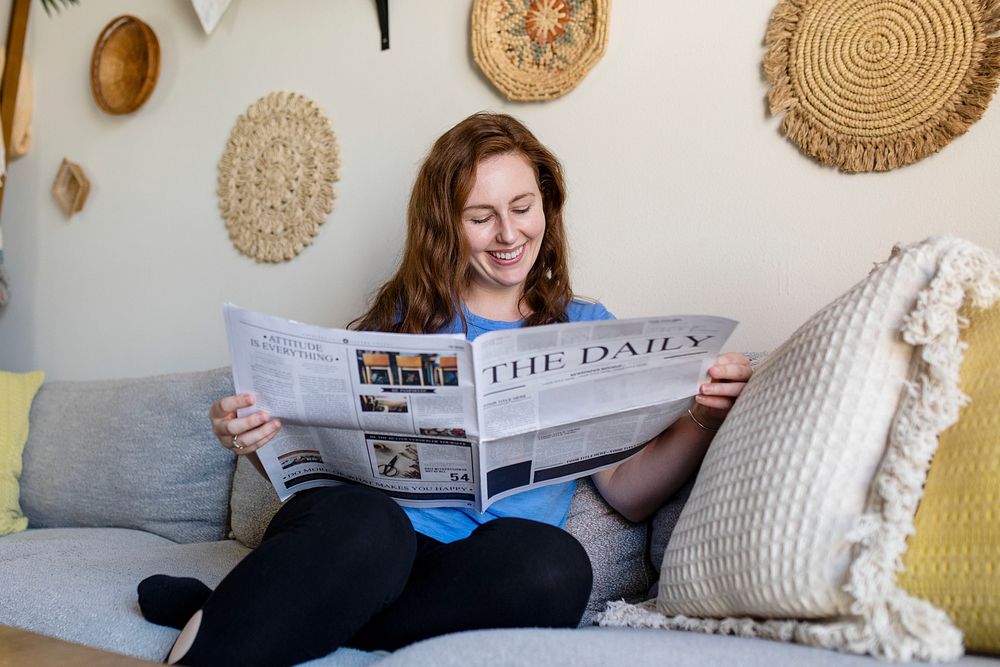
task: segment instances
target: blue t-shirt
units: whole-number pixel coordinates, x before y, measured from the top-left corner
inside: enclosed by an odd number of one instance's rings
[[[571,481],[541,487],[516,494],[493,503],[484,514],[467,508],[404,508],[416,531],[445,543],[468,537],[477,526],[499,517],[514,517],[530,519],[561,527],[565,522],[576,483]],[[523,327],[523,320],[511,322],[491,320],[475,315],[466,309],[464,313],[468,324],[467,338],[471,341],[483,333]],[[573,300],[566,309],[569,321],[574,322],[615,319],[613,315],[599,303]],[[463,333],[461,320],[457,318],[449,327],[443,329],[441,333]]]

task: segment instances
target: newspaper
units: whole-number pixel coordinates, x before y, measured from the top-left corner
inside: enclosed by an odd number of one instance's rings
[[[303,489],[342,483],[361,483],[384,491],[402,505],[420,507],[468,507],[481,512],[500,499],[536,487],[574,479],[614,466],[635,454],[689,408],[712,363],[737,323],[722,317],[694,315],[569,323],[489,332],[469,343],[462,334],[398,334],[323,328],[246,310],[227,303],[224,310],[236,391],[256,394],[255,406],[239,411],[240,417],[261,410],[282,421],[280,433],[257,453],[281,501]]]

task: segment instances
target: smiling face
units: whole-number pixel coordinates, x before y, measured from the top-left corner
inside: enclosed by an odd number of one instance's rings
[[[461,214],[462,229],[469,253],[469,263],[472,279],[464,297],[474,311],[489,317],[488,312],[476,311],[473,304],[485,302],[492,304],[488,310],[509,311],[512,316],[519,317],[518,305],[529,273],[539,253],[546,224],[542,198],[532,164],[522,154],[510,152],[484,159],[477,166],[474,183]]]

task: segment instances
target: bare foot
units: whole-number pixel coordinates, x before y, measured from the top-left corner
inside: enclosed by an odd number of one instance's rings
[[[181,660],[191,647],[199,630],[202,617],[202,610],[197,610],[181,631],[176,640],[171,650],[167,660],[167,664],[172,665]]]

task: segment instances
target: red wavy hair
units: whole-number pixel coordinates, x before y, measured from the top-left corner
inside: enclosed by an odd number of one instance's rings
[[[436,141],[418,173],[410,198],[407,219],[407,234],[402,259],[395,275],[374,293],[369,310],[350,324],[354,329],[411,333],[431,333],[441,331],[458,317],[467,328],[460,300],[472,277],[468,250],[462,230],[461,212],[473,187],[477,165],[484,159],[507,153],[523,154],[534,168],[542,200],[546,226],[538,256],[527,277],[520,304],[530,313],[525,322],[527,326],[567,321],[566,309],[572,297],[568,267],[568,253],[562,217],[565,187],[560,163],[521,122],[506,114],[477,113],[457,124]]]

